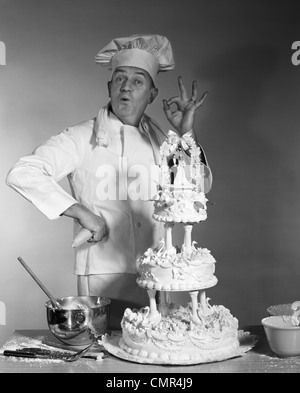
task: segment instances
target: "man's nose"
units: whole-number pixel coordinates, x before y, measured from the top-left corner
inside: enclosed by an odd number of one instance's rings
[[[122,85],[121,88],[122,91],[132,91],[132,84],[129,82],[131,81],[125,80]]]

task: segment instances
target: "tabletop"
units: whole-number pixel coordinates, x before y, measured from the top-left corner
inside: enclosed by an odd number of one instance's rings
[[[241,356],[223,361],[217,362],[183,366],[150,365],[130,362],[116,357],[110,354],[102,361],[90,359],[81,359],[73,363],[69,363],[59,360],[51,360],[29,359],[0,356],[0,373],[100,373],[105,374],[106,384],[115,384],[119,382],[115,375],[129,373],[134,374],[136,379],[146,378],[150,378],[150,373],[156,376],[151,380],[153,384],[162,383],[167,384],[169,381],[159,378],[159,374],[168,374],[168,378],[172,374],[179,376],[179,374],[185,374],[185,383],[191,383],[193,376],[187,376],[187,374],[202,373],[300,373],[300,357],[284,358],[277,357],[270,349],[262,326],[249,326],[242,329],[258,337],[258,341],[252,349]],[[16,330],[8,340],[7,343],[20,338],[29,339],[34,339],[50,333],[46,330]],[[110,377],[106,374],[116,374]],[[137,374],[143,374],[143,376],[137,376]]]

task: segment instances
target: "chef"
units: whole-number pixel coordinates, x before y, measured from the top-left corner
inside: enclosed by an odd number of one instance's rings
[[[96,117],[67,128],[36,148],[33,153],[20,159],[8,173],[7,184],[33,204],[51,220],[65,216],[74,219],[74,236],[84,227],[90,235],[87,241],[75,248],[74,272],[77,276],[78,295],[105,296],[111,299],[110,329],[120,328],[120,322],[126,307],[139,308],[149,303],[147,292],[136,284],[137,258],[149,248],[156,244],[163,235],[163,226],[152,219],[153,203],[149,200],[155,191],[157,177],[155,169],[159,163],[159,147],[168,135],[144,112],[158,95],[156,80],[158,73],[170,70],[175,67],[171,45],[166,37],[159,35],[137,35],[114,39],[96,54],[95,61],[112,72],[108,87],[109,102],[100,109]],[[204,101],[206,93],[198,100],[196,82],[193,82],[191,98],[187,95],[181,76],[178,80],[180,95],[163,101],[163,109],[170,123],[180,137],[189,131],[196,138],[194,131],[195,114]],[[211,174],[203,151],[201,164],[205,175],[203,191],[208,192],[211,186]],[[67,192],[57,183],[67,175],[71,191]]]

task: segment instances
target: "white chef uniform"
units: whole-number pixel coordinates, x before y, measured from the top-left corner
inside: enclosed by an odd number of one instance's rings
[[[150,138],[144,131],[135,127],[124,125],[105,107],[100,110],[96,119],[84,122],[72,127],[53,137],[36,149],[32,155],[21,158],[15,165],[8,176],[8,184],[30,201],[51,220],[57,218],[69,207],[78,201],[95,213],[104,217],[109,230],[108,240],[97,243],[86,243],[76,249],[75,274],[81,275],[115,273],[136,273],[135,257],[155,242],[153,230],[159,227],[151,217],[153,210],[153,203],[149,200],[151,196],[151,183],[154,191],[155,184],[151,177],[155,163],[155,159]],[[96,140],[98,126],[106,133],[108,140],[107,146],[98,146]],[[65,192],[57,182],[68,174],[73,197]],[[75,221],[74,233],[79,231],[79,223]],[[108,190],[104,185],[109,184]]]

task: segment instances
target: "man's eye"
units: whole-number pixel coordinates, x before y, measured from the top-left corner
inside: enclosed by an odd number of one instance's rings
[[[135,84],[139,86],[143,84],[143,81],[138,79],[136,79],[135,82]]]
[[[115,82],[118,83],[122,83],[124,81],[124,77],[122,76],[116,76],[115,78]]]

